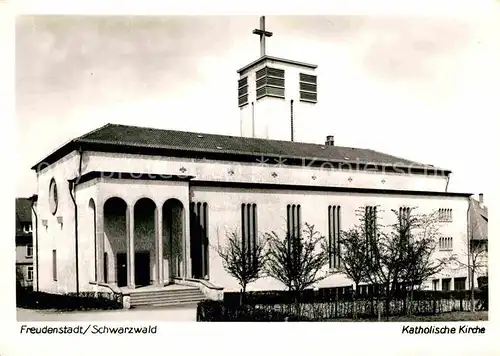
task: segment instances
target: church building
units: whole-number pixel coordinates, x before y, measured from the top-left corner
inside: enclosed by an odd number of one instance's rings
[[[283,236],[289,228],[301,223],[310,223],[335,246],[340,231],[357,224],[356,210],[360,207],[380,207],[380,217],[388,222],[395,217],[390,209],[416,206],[419,213],[439,212],[443,240],[439,242],[438,254],[457,253],[467,246],[470,194],[448,192],[450,171],[372,150],[337,146],[332,135],[320,142],[307,144],[301,134],[315,119],[317,102],[322,97],[316,65],[267,55],[265,51],[266,38],[272,36],[261,17],[261,27],[253,32],[261,37],[261,56],[237,71],[237,104],[240,109],[240,136],[230,136],[108,124],[64,144],[32,167],[37,177],[37,192],[34,197],[33,222],[34,290],[55,293],[114,290],[130,297],[138,306],[142,302],[152,304],[159,291],[178,290],[196,291],[203,298],[219,298],[223,292],[240,290],[237,281],[226,272],[215,248],[232,232],[237,232],[244,242],[250,244],[262,233],[274,231]],[[453,289],[455,285],[467,285],[467,272],[447,269],[426,284],[428,288]],[[270,278],[263,278],[248,286],[249,290],[284,289],[283,285]],[[333,273],[315,288],[352,285],[345,276]],[[334,272],[339,258],[332,254],[328,269]]]

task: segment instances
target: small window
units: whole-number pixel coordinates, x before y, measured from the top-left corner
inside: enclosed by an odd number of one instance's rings
[[[32,244],[27,244],[26,247],[26,256],[24,257],[28,258],[32,258],[33,256],[33,249]]]
[[[433,290],[439,290],[439,279],[434,279],[432,283],[433,283]]]
[[[452,209],[438,209],[438,220],[441,222],[452,222]]]
[[[440,237],[439,240],[439,250],[445,251],[448,250],[453,250],[453,241],[452,237]]]
[[[53,277],[53,281],[57,281],[57,257],[55,248],[52,252],[52,267]]]
[[[27,281],[33,281],[33,266],[28,266],[27,269]]]

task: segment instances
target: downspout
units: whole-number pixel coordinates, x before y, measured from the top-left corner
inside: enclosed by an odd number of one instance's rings
[[[77,295],[79,295],[79,266],[78,233],[78,209],[76,201],[76,186],[80,180],[82,167],[82,162],[83,152],[81,146],[78,148],[79,160],[78,177],[68,180],[69,186],[69,192],[74,205],[74,220],[75,232],[74,230],[75,238],[75,269],[76,291]]]
[[[36,289],[38,293],[39,291],[39,263],[38,242],[38,217],[36,211],[34,207],[36,197],[34,195],[31,199],[31,205],[32,211],[35,217],[35,257],[36,277]]]
[[[446,176],[447,178],[445,190],[445,192],[448,192],[448,187],[450,179],[450,174],[449,172]]]

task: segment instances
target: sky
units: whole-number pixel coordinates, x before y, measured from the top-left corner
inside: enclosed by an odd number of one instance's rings
[[[267,54],[318,65],[318,116],[310,118],[308,139],[322,144],[327,135],[334,135],[336,145],[372,149],[453,171],[448,191],[484,193],[486,202],[494,190],[489,149],[485,136],[491,129],[491,124],[500,118],[500,110],[494,99],[497,62],[492,54],[496,47],[492,19],[478,17],[451,17],[338,15],[334,16],[266,16],[266,27],[275,34],[267,42]],[[36,192],[36,178],[30,167],[68,140],[109,123],[232,135],[239,135],[239,109],[237,105],[237,70],[259,57],[259,39],[251,31],[259,25],[259,16],[39,16],[23,15],[16,19],[16,89],[17,167],[16,196],[30,196]]]

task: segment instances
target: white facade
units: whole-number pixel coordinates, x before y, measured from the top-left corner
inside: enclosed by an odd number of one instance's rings
[[[208,203],[209,264],[208,269],[209,282],[231,291],[239,289],[238,282],[224,271],[221,260],[214,249],[218,242],[224,243],[225,234],[242,226],[240,208],[243,203],[257,204],[258,233],[283,232],[286,226],[286,204],[301,204],[302,221],[312,224],[323,234],[327,234],[327,210],[329,205],[341,205],[341,225],[344,230],[357,223],[355,210],[363,206],[380,206],[382,223],[393,223],[391,210],[404,206],[416,207],[418,213],[430,213],[439,209],[453,209],[453,221],[441,224],[442,235],[453,237],[453,251],[436,252],[441,255],[463,252],[467,237],[467,219],[468,197],[444,193],[446,179],[436,176],[388,174],[373,172],[341,171],[321,168],[232,163],[220,161],[191,160],[183,158],[92,152],[83,151],[81,176],[93,171],[141,173],[132,178],[118,179],[101,176],[77,185],[79,285],[80,291],[92,290],[97,266],[97,278],[103,280],[103,253],[108,252],[107,274],[109,284],[116,283],[116,252],[127,252],[127,230],[122,228],[115,237],[105,232],[103,213],[105,203],[109,198],[118,197],[124,200],[130,212],[139,199],[147,197],[154,202],[158,213],[169,198],[179,200],[187,214],[191,202]],[[76,258],[74,206],[70,194],[68,180],[79,176],[80,155],[74,152],[39,172],[38,179],[37,225],[40,278],[40,290],[57,293],[76,292]],[[168,261],[156,253],[158,235],[151,228],[148,236],[139,237],[136,233],[134,244],[136,252],[141,244],[150,251],[151,283],[169,281]],[[183,277],[191,278],[189,215],[184,214],[184,254]],[[57,183],[59,204],[55,215],[49,209],[49,185],[53,177]],[[250,290],[284,288],[279,282],[266,277],[249,286]],[[350,281],[341,275],[334,274],[319,283],[318,287],[351,285]],[[185,168],[183,174],[195,177],[190,181],[150,180],[156,176],[179,175],[179,168]],[[447,269],[434,278],[466,277],[466,271]],[[57,251],[57,281],[53,277],[53,250]],[[159,216],[152,216],[155,225]],[[123,220],[131,219],[129,214]],[[338,188],[349,189],[342,192]],[[431,288],[430,280],[426,287]],[[93,224],[95,210],[96,218]]]

